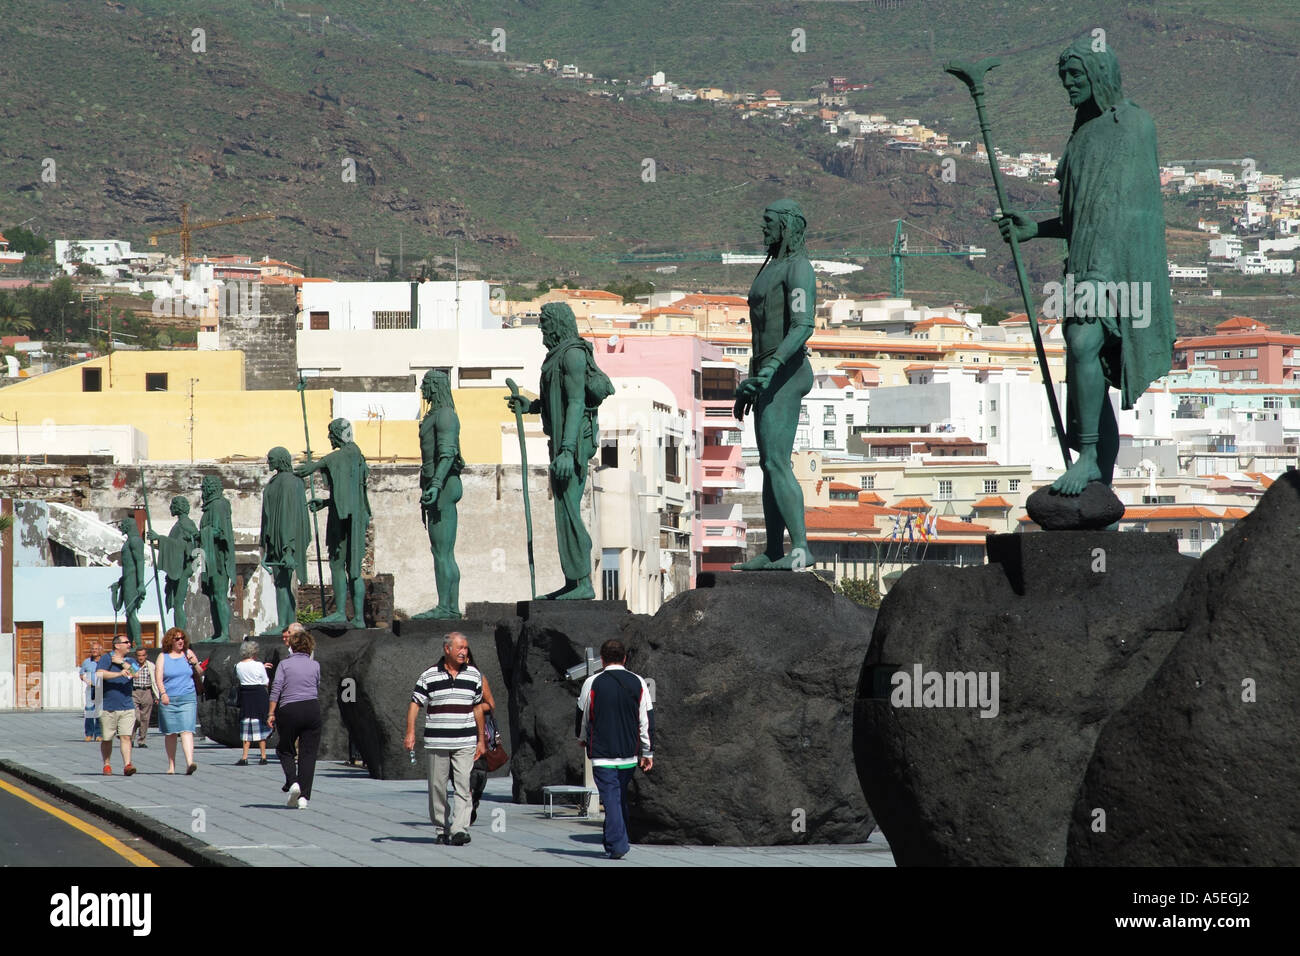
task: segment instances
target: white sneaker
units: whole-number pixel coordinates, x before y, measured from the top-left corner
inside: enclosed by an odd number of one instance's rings
[[[303,809],[307,809],[309,805],[308,799],[304,797],[300,797],[297,801],[297,808],[301,810]]]
[[[299,783],[295,782],[291,786],[288,792],[287,806],[293,808],[298,806],[301,791]]]

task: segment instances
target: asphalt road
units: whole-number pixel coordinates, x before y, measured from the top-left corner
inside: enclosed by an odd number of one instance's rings
[[[108,867],[158,866],[162,867],[185,866],[183,862],[156,848],[134,835],[67,803],[4,774],[0,774],[0,866]]]

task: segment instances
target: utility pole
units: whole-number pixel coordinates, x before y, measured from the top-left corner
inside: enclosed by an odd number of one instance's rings
[[[455,318],[456,328],[459,332],[460,324],[460,286],[458,256],[458,240],[454,244],[455,293]]]
[[[189,416],[188,420],[189,434],[190,464],[194,464],[194,437],[195,427],[194,404],[194,385],[199,382],[199,378],[189,378]]]

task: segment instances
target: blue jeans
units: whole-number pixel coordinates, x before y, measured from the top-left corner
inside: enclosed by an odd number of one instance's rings
[[[626,826],[627,814],[627,789],[636,768],[619,769],[595,766],[593,770],[593,777],[604,808],[604,847],[607,852],[622,854],[628,852],[629,846]]]

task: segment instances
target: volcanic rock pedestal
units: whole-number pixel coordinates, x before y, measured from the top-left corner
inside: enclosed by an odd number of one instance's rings
[[[740,572],[701,576],[700,587],[673,598],[652,618],[629,626],[630,667],[655,685],[656,738],[654,767],[648,775],[637,771],[629,794],[630,834],[636,842],[721,845],[762,845],[865,842],[874,826],[854,773],[850,752],[854,678],[871,634],[876,612],[839,595],[811,572]]]
[[[1300,617],[1300,475],[1293,471],[1278,477],[1253,511],[1207,552],[1190,576],[1176,612],[1184,632],[1143,691],[1108,721],[1098,740],[1073,814],[1067,860],[1071,864],[1123,866],[1294,866],[1300,859],[1300,761],[1296,760],[1300,730],[1296,622]]]
[[[565,672],[586,660],[589,647],[597,653],[604,640],[622,637],[624,629],[634,620],[623,601],[533,601],[518,603],[519,630],[513,634],[498,630],[497,651],[509,689],[510,747],[514,798],[516,802],[542,803],[545,785],[583,785],[584,756],[575,734],[576,701],[584,677],[568,680]]]
[[[1173,535],[1077,531],[989,536],[989,565],[966,568],[920,566],[905,573],[883,602],[859,680],[852,741],[862,789],[900,865],[1062,865],[1078,791],[1103,723],[1137,696],[1181,635],[1173,608],[1196,561],[1179,555]],[[995,676],[997,692],[988,707],[970,699],[978,686],[991,693]],[[911,687],[919,673],[925,688]]]

